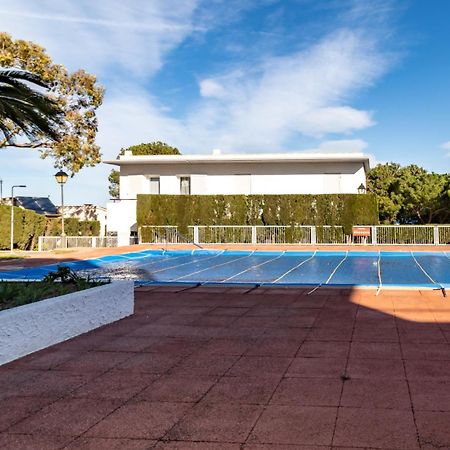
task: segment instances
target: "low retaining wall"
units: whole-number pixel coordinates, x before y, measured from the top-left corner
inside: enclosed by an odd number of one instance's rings
[[[116,281],[109,284],[57,297],[47,299],[34,303],[21,306],[0,312],[0,365],[66,340],[86,332],[128,316],[134,313],[134,286],[132,281]]]

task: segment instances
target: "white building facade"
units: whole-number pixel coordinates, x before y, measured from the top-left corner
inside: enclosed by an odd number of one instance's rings
[[[136,194],[205,195],[224,195],[241,194],[245,195],[268,194],[318,194],[357,193],[359,188],[366,185],[366,174],[369,168],[369,158],[362,154],[349,153],[335,154],[325,154],[289,153],[291,154],[183,155],[134,156],[126,154],[115,160],[106,162],[120,167],[120,200],[108,204],[108,217],[107,228],[109,232],[117,232],[121,245],[129,241],[130,231],[136,231]]]

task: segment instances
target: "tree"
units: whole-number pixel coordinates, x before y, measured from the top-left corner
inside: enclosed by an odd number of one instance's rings
[[[54,167],[63,168],[75,173],[85,166],[93,166],[100,162],[100,150],[95,141],[97,130],[96,110],[102,104],[104,89],[97,84],[95,76],[88,74],[83,69],[70,74],[62,65],[54,64],[44,48],[32,42],[21,40],[14,41],[8,33],[0,33],[0,67],[16,68],[31,72],[40,78],[45,85],[50,87],[50,93],[63,115],[63,120],[54,128],[58,135],[58,140],[53,139],[52,136],[42,130],[36,130],[31,139],[21,128],[14,129],[3,147],[10,146],[25,148],[38,148],[43,158],[50,157],[54,158]]]
[[[149,143],[143,143],[126,148],[122,148],[119,153],[118,158],[124,155],[126,151],[130,151],[133,156],[156,155],[182,155],[178,149],[160,141],[156,141]],[[120,194],[120,171],[113,169],[108,177],[109,184],[109,193],[112,198],[119,198]]]
[[[446,223],[450,218],[450,174],[443,174],[431,173],[416,165],[411,165],[403,167],[395,163],[388,163],[377,166],[368,173],[368,190],[376,194],[379,208],[380,222],[385,223],[401,223],[405,224],[416,223]]]
[[[14,70],[0,70],[0,148],[9,145],[22,146],[16,140],[18,133],[25,135],[30,142],[38,140],[41,135],[52,141],[59,140],[58,127],[62,124],[63,114],[56,102],[44,93],[39,92],[38,88],[43,88],[47,91],[48,87],[39,77],[29,72]]]

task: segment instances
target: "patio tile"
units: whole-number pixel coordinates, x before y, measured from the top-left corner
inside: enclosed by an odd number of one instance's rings
[[[220,379],[206,395],[202,402],[217,403],[229,403],[252,404],[264,405],[268,402],[275,389],[279,382],[279,377],[261,377],[257,378],[239,377],[229,377],[227,376]]]
[[[134,354],[126,360],[116,366],[115,369],[119,371],[122,370],[128,373],[148,373],[159,374],[167,371],[178,363],[181,359],[181,357],[158,353],[140,353],[138,354]]]
[[[352,342],[394,342],[392,343],[399,342],[399,338],[398,333],[396,328],[388,329],[384,328],[380,328],[376,326],[357,325],[354,330],[352,338]]]
[[[87,352],[58,366],[58,370],[82,372],[104,372],[118,365],[122,362],[134,356],[134,353],[122,352],[105,352],[94,351],[90,352]]]
[[[227,315],[219,316],[221,315],[210,315],[206,316],[203,316],[195,320],[192,324],[193,326],[197,326],[204,327],[202,326],[217,327],[226,327],[232,325],[237,319],[236,317]]]
[[[333,358],[339,358],[344,357],[344,358],[348,355],[350,344],[346,342],[324,342],[312,341],[308,340],[303,343],[298,353],[298,356],[303,357],[317,357],[324,358],[328,357]]]
[[[8,364],[6,368],[13,369],[44,370],[49,370],[54,368],[63,363],[80,356],[82,352],[71,350],[64,350],[61,348],[50,347],[50,348],[33,353]]]
[[[286,370],[290,364],[293,358],[277,357],[242,356],[227,373],[227,376],[235,376],[240,377],[244,376],[253,377],[273,375],[277,375],[281,376]]]
[[[450,429],[449,425],[450,421],[450,412],[439,412],[417,411],[415,415],[418,429],[419,437],[422,448],[427,450],[438,449],[446,449],[450,448]]]
[[[284,378],[278,386],[269,404],[285,405],[320,406],[338,406],[342,387],[342,381],[338,378],[333,379],[323,378],[318,379],[314,378]]]
[[[201,354],[193,354],[182,361],[177,366],[173,368],[173,373],[183,374],[189,374],[193,375],[197,374],[210,375],[222,375],[229,370],[232,365],[240,358],[236,355],[212,355],[200,353]]]
[[[178,403],[136,401],[125,404],[89,430],[86,434],[87,437],[120,438],[153,439],[160,439],[192,406],[192,404],[186,403]]]
[[[449,361],[450,365],[450,344],[443,344],[435,343],[431,345],[430,344],[416,343],[402,343],[402,349],[403,357],[406,359],[433,360]]]
[[[121,336],[112,339],[102,345],[98,349],[99,351],[114,352],[140,352],[145,351],[154,344],[158,342],[158,338],[146,337]]]
[[[412,403],[416,411],[445,411],[450,412],[450,379],[446,381],[434,381],[428,380],[425,382],[417,380],[418,381],[410,381],[409,384],[411,392]]]
[[[156,440],[132,439],[89,438],[84,437],[80,437],[65,447],[64,450],[148,450],[154,446],[157,442]]]
[[[110,400],[88,399],[64,398],[46,407],[14,426],[10,428],[9,432],[16,433],[47,434],[58,436],[77,436],[84,432],[120,405],[121,401]]]
[[[250,307],[242,307],[218,306],[206,314],[209,315],[215,315],[226,316],[224,315],[238,317],[243,315],[250,311]]]
[[[291,406],[286,406],[270,405],[263,413],[257,423],[248,439],[248,443],[286,444],[319,445],[330,446],[333,434],[337,408],[331,407]]]
[[[340,327],[318,327],[312,329],[308,336],[308,341],[339,341],[350,342],[352,335],[352,328],[348,327],[346,328]]]
[[[408,390],[408,386],[405,380],[375,379],[349,379],[344,384],[344,388],[341,403],[342,406],[352,407],[373,408],[402,409],[411,409],[410,397]]]
[[[417,360],[413,359],[405,361],[406,373],[409,380],[421,381],[430,381],[428,380],[436,381],[440,380],[445,381],[445,380],[450,381],[449,361],[421,360]]]
[[[37,397],[10,397],[3,400],[2,399],[0,413],[0,431],[3,431],[7,429],[12,425],[38,411],[52,402],[53,398]]]
[[[45,436],[25,434],[10,434],[4,433],[0,435],[0,448],[7,450],[59,450],[68,442],[73,438],[68,437],[54,436]]]
[[[402,360],[392,359],[374,359],[354,358],[350,358],[348,362],[347,371],[348,375],[353,379],[355,378],[374,379],[393,379],[397,380],[401,379],[405,379],[405,373]]]
[[[299,445],[295,445],[287,444],[289,445],[277,444],[247,444],[242,447],[242,450],[331,450],[331,446],[327,446]],[[354,448],[350,450],[355,450]]]
[[[154,450],[241,450],[240,444],[233,444],[221,442],[222,443],[204,442],[175,441],[170,442],[159,442],[154,448]]]
[[[350,358],[360,358],[391,359],[401,359],[400,345],[397,343],[389,343],[385,342],[381,343],[377,342],[352,342],[350,352]]]
[[[141,391],[151,384],[159,375],[154,374],[130,373],[125,373],[124,371],[112,370],[95,378],[73,392],[72,397],[82,398],[86,397],[91,398],[105,398],[127,400]]]
[[[137,398],[139,400],[166,402],[196,402],[200,400],[217,381],[217,377],[213,376],[198,375],[194,377],[182,374],[174,375],[164,375],[139,394]]]
[[[201,351],[203,355],[209,354],[214,355],[214,354],[221,355],[235,355],[240,356],[246,352],[252,345],[255,339],[247,338],[240,338],[236,338],[220,339],[213,339],[203,346]]]
[[[302,342],[302,339],[264,338],[257,338],[245,354],[247,356],[264,356],[287,357],[294,357]]]
[[[331,378],[339,378],[344,371],[346,363],[346,358],[335,358],[295,357],[293,360],[285,376],[288,377],[300,377]]]
[[[213,403],[201,402],[186,415],[168,434],[165,438],[172,440],[208,441],[217,442],[244,442],[261,412],[262,407],[251,405],[245,405],[233,403]]]
[[[340,408],[336,425],[335,435],[333,441],[333,446],[365,447],[412,450],[419,448],[412,412],[404,410],[396,410],[365,408]]]

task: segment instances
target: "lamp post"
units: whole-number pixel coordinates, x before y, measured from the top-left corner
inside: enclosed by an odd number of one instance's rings
[[[13,185],[11,189],[11,212],[10,233],[10,249],[11,253],[13,252],[14,242],[14,189],[17,188],[26,188],[26,185]]]
[[[61,191],[61,211],[62,225],[61,234],[64,240],[65,235],[64,222],[64,199],[63,188],[65,183],[67,182],[68,176],[64,171],[60,170],[54,175],[56,180],[59,185],[60,183]]]
[[[357,189],[358,190],[358,194],[365,194],[366,192],[366,188],[362,182]]]

